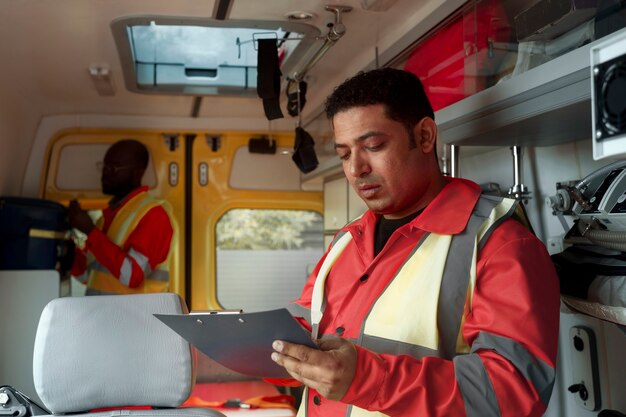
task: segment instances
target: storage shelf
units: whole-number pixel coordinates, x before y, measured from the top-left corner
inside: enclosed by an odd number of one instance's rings
[[[462,100],[436,112],[435,117],[439,127],[440,139],[445,143],[463,146],[473,145],[488,146],[548,146],[583,139],[591,136],[591,98],[589,58],[591,43],[535,68],[504,81],[490,88]]]

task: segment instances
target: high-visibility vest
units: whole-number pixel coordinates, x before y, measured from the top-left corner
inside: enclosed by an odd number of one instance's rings
[[[433,356],[449,359],[471,350],[462,337],[463,318],[471,307],[476,278],[476,268],[477,252],[484,244],[492,231],[505,219],[515,215],[525,220],[525,215],[516,200],[481,195],[472,213],[464,231],[456,235],[441,235],[428,232],[422,237],[385,289],[371,307],[361,328],[361,332],[356,344],[379,353],[406,354],[419,359],[425,356]],[[311,323],[315,334],[323,317],[325,281],[332,267],[352,239],[351,233],[341,231],[335,238],[316,278],[311,301]],[[372,412],[353,406],[348,406],[347,416],[385,416],[379,412]],[[308,391],[306,387],[297,417],[307,416]],[[429,279],[415,279],[421,275]]]
[[[174,270],[173,265],[176,243],[176,231],[174,231],[168,256],[165,261],[155,267],[155,269],[145,274],[143,282],[137,288],[131,288],[123,284],[101,264],[89,252],[87,258],[89,274],[87,283],[87,287],[99,293],[112,294],[128,294],[158,292],[167,292],[170,288],[170,270]],[[116,214],[106,234],[109,239],[120,247],[124,247],[125,242],[141,220],[152,208],[159,206],[163,207],[170,218],[172,219],[171,208],[168,202],[154,198],[145,191],[136,195],[123,205]],[[101,217],[95,226],[101,229],[105,218]]]

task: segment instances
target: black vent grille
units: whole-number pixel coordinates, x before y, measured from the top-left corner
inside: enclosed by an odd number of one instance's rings
[[[595,95],[596,109],[595,108],[597,125],[596,127],[597,133],[601,135],[598,139],[605,139],[626,133],[626,56],[622,56],[597,66]]]

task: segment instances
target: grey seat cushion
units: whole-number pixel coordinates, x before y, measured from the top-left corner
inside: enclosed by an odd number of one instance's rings
[[[36,336],[33,360],[33,377],[37,392],[46,407],[55,414],[84,412],[99,408],[133,406],[176,407],[183,403],[191,393],[194,381],[194,352],[187,342],[153,316],[154,313],[169,314],[179,314],[188,312],[185,303],[177,294],[169,293],[153,294],[75,297],[56,298],[46,306],[41,316]],[[197,409],[155,410],[160,415],[205,415],[219,416],[223,414],[211,410]],[[138,415],[146,415],[152,413],[143,411]],[[109,415],[99,413],[89,415]]]

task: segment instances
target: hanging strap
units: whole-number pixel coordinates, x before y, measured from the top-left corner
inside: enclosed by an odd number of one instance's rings
[[[278,53],[276,39],[271,38],[269,39],[258,39],[257,93],[263,99],[263,103],[265,114],[268,120],[278,119],[283,117],[279,101],[281,73],[279,67]]]

